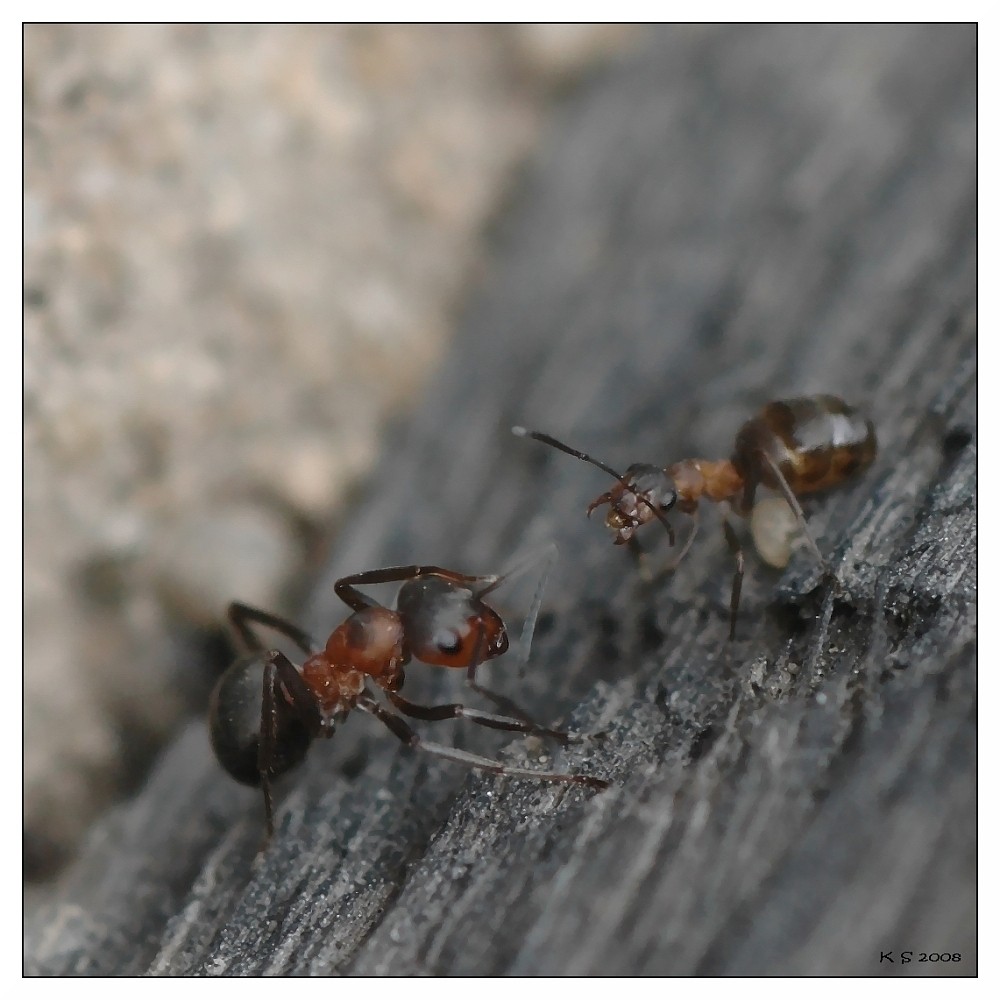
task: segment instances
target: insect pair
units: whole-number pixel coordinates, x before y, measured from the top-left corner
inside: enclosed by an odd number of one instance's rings
[[[210,711],[211,743],[220,762],[236,780],[262,788],[269,835],[273,828],[272,779],[301,762],[314,738],[330,736],[354,708],[373,715],[407,746],[490,773],[606,789],[608,781],[591,775],[522,769],[422,739],[404,717],[430,722],[462,718],[490,728],[541,735],[564,744],[580,737],[540,726],[510,700],[479,685],[475,676],[482,663],[507,653],[509,642],[503,620],[483,599],[519,570],[500,576],[468,576],[435,566],[409,566],[367,571],[337,580],[334,591],[353,611],[320,648],[302,629],[283,618],[234,602],[228,617],[250,654],[227,671],[213,693]],[[837,486],[872,464],[877,448],[873,424],[837,397],[823,395],[769,403],[739,430],[730,460],[687,459],[664,468],[645,464],[631,465],[622,475],[604,463],[541,432],[514,428],[515,434],[530,437],[604,470],[618,482],[589,505],[586,513],[607,504],[606,523],[616,542],[641,554],[634,534],[645,524],[659,521],[673,546],[677,541],[667,514],[677,511],[692,521],[688,537],[669,569],[674,569],[687,554],[697,532],[699,501],[709,500],[749,516],[760,485],[780,492],[821,565],[827,565],[808,531],[798,497]],[[405,667],[413,658],[428,664],[466,670],[468,684],[506,714],[487,713],[458,704],[420,705],[401,696]],[[744,569],[744,555],[733,527],[723,510],[723,531],[736,563],[730,602],[730,639],[734,634]],[[276,630],[300,649],[305,658],[299,665],[260,640],[256,625]],[[388,609],[357,589],[361,586],[400,582],[395,609]],[[527,620],[520,654],[525,657],[540,599],[540,587]],[[395,712],[377,699],[380,690]]]

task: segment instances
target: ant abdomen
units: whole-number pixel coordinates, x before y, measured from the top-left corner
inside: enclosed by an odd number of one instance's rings
[[[237,660],[218,681],[211,697],[209,713],[210,738],[215,755],[227,772],[237,781],[257,788],[261,783],[259,756],[263,695],[262,680],[264,655],[260,654]],[[281,698],[275,701],[276,722],[274,752],[270,757],[268,773],[272,775],[282,774],[298,764],[305,756],[312,738],[307,726],[292,712]]]
[[[752,506],[754,490],[758,483],[777,490],[781,485],[763,454],[767,456],[780,471],[792,493],[802,495],[827,489],[842,483],[871,464],[878,453],[874,424],[838,397],[829,394],[769,402],[757,415],[742,426],[736,438],[732,463],[746,483],[742,505],[746,512]]]

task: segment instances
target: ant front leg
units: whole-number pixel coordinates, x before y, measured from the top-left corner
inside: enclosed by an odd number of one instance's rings
[[[553,739],[564,746],[572,742],[583,742],[584,736],[538,726],[532,722],[516,718],[492,714],[469,708],[459,703],[454,703],[432,706],[419,705],[411,702],[394,692],[387,692],[387,696],[396,708],[405,715],[425,721],[440,721],[463,718],[488,728],[545,736]]]
[[[667,574],[673,573],[684,559],[690,550],[697,535],[699,530],[699,512],[697,507],[690,513],[691,529],[680,552],[665,568],[663,572]]]
[[[654,575],[650,567],[650,562],[648,554],[642,548],[636,536],[632,535],[627,542],[627,548],[636,563],[636,569],[640,579],[644,584],[651,584],[654,580]]]
[[[500,578],[494,575],[482,576],[468,576],[435,566],[424,566],[412,565],[367,571],[345,577],[336,581],[334,588],[336,595],[354,611],[361,611],[373,607],[381,607],[378,602],[359,591],[356,587],[384,583],[403,582],[425,576],[438,576],[450,582],[461,584],[473,584],[478,583],[495,584]]]
[[[477,635],[476,643],[471,661],[467,669],[466,684],[474,691],[479,694],[510,715],[519,719],[525,724],[540,730],[544,728],[537,725],[532,718],[511,699],[478,683],[476,679],[477,668],[482,664],[486,646],[486,636],[484,631],[480,629]]]
[[[428,711],[447,710],[457,710],[450,714],[427,716],[407,711],[397,700],[397,696],[389,694],[390,698],[404,714],[432,721],[447,718],[463,717],[488,727],[528,733],[552,738],[562,745],[583,741],[588,738],[601,738],[604,734],[581,734],[548,728],[539,724],[513,700],[478,683],[475,679],[476,671],[482,660],[483,635],[481,632],[477,644],[477,652],[468,668],[466,682],[471,689],[507,713],[507,716],[498,716],[467,708],[460,704],[427,707]],[[425,710],[424,706],[411,705],[415,709]]]
[[[690,513],[691,527],[683,546],[678,554],[666,565],[656,573],[649,576],[647,582],[659,581],[675,572],[690,550],[699,531],[699,512],[697,507]],[[630,541],[630,545],[635,540],[634,536]]]
[[[401,718],[389,712],[368,695],[357,700],[357,707],[373,715],[389,728],[398,739],[412,749],[422,751],[493,774],[553,782],[578,784],[603,790],[610,786],[610,782],[591,775],[540,771],[511,767],[494,760],[449,747],[425,741]]]
[[[537,623],[543,593],[549,571],[558,551],[554,542],[550,542],[537,553],[530,556],[502,575],[488,590],[494,589],[500,583],[521,575],[540,562],[542,567],[529,610],[525,618],[517,651],[514,655],[519,677],[523,677],[530,652],[534,630]],[[577,735],[550,729],[539,724],[513,700],[478,683],[476,674],[483,661],[485,650],[485,634],[480,630],[467,672],[466,683],[474,691],[491,702],[521,724],[517,730],[551,736],[563,743],[585,738]],[[480,596],[489,591],[482,591],[476,596]]]
[[[249,624],[254,623],[270,628],[287,637],[308,655],[315,651],[316,645],[312,638],[304,631],[286,619],[238,602],[234,602],[229,605],[227,613],[230,623],[250,652],[256,653],[263,652],[266,648]]]
[[[729,641],[732,642],[735,638],[737,615],[739,606],[745,563],[743,550],[738,538],[727,517],[723,513],[723,528],[727,543],[736,560],[736,565],[732,587],[730,605],[730,622]]]
[[[474,691],[491,702],[511,717],[495,716],[473,710],[464,710],[464,714],[475,721],[479,719],[495,719],[499,722],[492,727],[533,733],[554,738],[563,745],[583,739],[580,735],[550,729],[537,723],[526,710],[510,698],[480,684],[476,681],[476,672],[482,661],[485,648],[485,635],[481,630],[478,635],[474,655],[467,670],[466,683]],[[531,635],[527,636],[527,644],[530,648]],[[500,726],[499,719],[509,724]],[[480,722],[484,725],[493,725],[489,722]]]

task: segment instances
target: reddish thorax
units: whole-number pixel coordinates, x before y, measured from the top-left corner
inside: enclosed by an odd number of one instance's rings
[[[382,607],[371,607],[353,614],[332,633],[323,652],[314,654],[307,658],[300,669],[303,680],[312,691],[325,714],[351,710],[364,689],[365,679],[369,677],[384,690],[398,690],[403,680],[402,666],[410,659],[404,641],[403,625],[397,613]]]
[[[672,465],[665,471],[673,479],[677,493],[679,509],[687,513],[693,512],[702,497],[717,502],[734,498],[744,487],[744,480],[730,460],[688,459]]]

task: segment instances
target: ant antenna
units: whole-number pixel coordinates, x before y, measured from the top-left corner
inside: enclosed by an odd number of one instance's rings
[[[559,551],[555,543],[551,541],[542,546],[540,550],[529,553],[523,558],[514,563],[512,567],[500,575],[491,575],[482,579],[486,582],[486,586],[474,592],[474,598],[480,599],[510,580],[522,575],[529,570],[540,563],[546,563],[542,575],[543,580],[548,571],[549,566]]]
[[[558,547],[554,541],[549,541],[538,551],[529,554],[500,576],[496,578],[484,588],[475,592],[474,596],[479,599],[508,580],[521,575],[539,564],[542,566],[528,612],[523,622],[521,634],[514,660],[519,669],[519,676],[523,677],[529,655],[535,628],[540,610],[543,593],[549,572],[558,553]]]
[[[542,432],[530,431],[520,426],[513,426],[511,429],[513,434],[520,437],[529,437],[546,444],[574,457],[584,461],[597,467],[609,474],[625,487],[630,489],[630,484],[616,471],[596,458],[575,449]]]
[[[528,430],[521,426],[514,426],[510,429],[515,436],[532,438],[594,466],[609,474],[630,492],[634,492],[633,485],[614,469],[589,454],[577,450],[542,432]],[[667,530],[672,546],[674,538],[673,530],[662,511],[644,496],[637,493],[636,498],[647,506]]]

